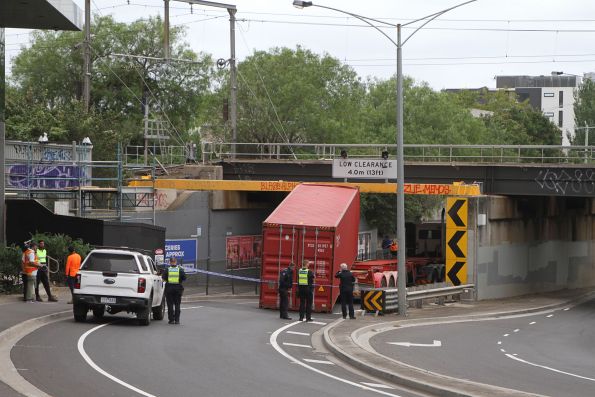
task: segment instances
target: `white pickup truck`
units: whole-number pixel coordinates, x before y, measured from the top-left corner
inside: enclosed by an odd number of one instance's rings
[[[165,311],[164,283],[151,257],[130,249],[93,249],[85,259],[77,275],[73,295],[73,312],[75,321],[80,322],[86,321],[88,311],[91,309],[95,318],[102,318],[105,312],[113,314],[123,311],[136,314],[138,321],[141,325],[149,325],[152,314],[154,320],[163,320]]]

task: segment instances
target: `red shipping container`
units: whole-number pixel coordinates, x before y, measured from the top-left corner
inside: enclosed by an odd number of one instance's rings
[[[293,190],[263,223],[263,250],[261,272],[262,286],[260,294],[260,308],[278,309],[278,283],[280,271],[285,268],[292,262],[296,265],[294,272],[294,285],[290,293],[290,310],[299,310],[299,299],[297,295],[297,271],[301,266],[302,260],[306,259],[310,260],[310,268],[315,274],[314,303],[313,311],[318,312],[331,312],[339,294],[339,280],[333,277],[339,269],[341,263],[353,264],[357,256],[360,204],[359,189],[351,187],[314,184],[300,184]]]

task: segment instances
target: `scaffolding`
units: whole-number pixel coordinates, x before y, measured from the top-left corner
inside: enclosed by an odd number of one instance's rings
[[[133,187],[124,186],[127,181],[139,177],[154,180],[155,174],[155,160],[150,166],[125,164],[122,155],[122,148],[118,144],[116,161],[92,161],[92,145],[79,145],[74,142],[70,145],[49,144],[28,142],[7,141],[5,174],[6,194],[17,198],[37,200],[53,212],[58,214],[105,220],[131,221],[155,224],[155,198],[153,186]]]

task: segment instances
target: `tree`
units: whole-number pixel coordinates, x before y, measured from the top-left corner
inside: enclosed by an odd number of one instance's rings
[[[184,28],[178,27],[170,29],[171,58],[186,60],[166,62],[160,60],[163,26],[159,17],[136,21],[130,24],[115,22],[111,16],[94,18],[92,29],[92,73],[91,108],[88,114],[80,106],[82,94],[82,49],[80,33],[40,31],[34,33],[31,46],[23,50],[14,60],[8,93],[7,134],[9,138],[36,139],[40,131],[47,132],[56,139],[69,140],[95,134],[102,137],[106,131],[115,131],[115,137],[125,144],[132,142],[141,143],[144,104],[148,104],[152,116],[169,122],[169,134],[180,143],[184,141],[188,130],[196,125],[197,114],[210,89],[213,64],[210,56],[194,53],[183,40]],[[113,142],[108,142],[112,149],[94,157],[99,159],[114,158]],[[33,108],[34,115],[26,110]],[[45,116],[41,122],[38,116]]]
[[[360,102],[366,92],[356,73],[348,66],[343,65],[337,60],[327,55],[320,56],[298,46],[295,50],[287,48],[274,48],[268,51],[257,51],[238,64],[238,141],[256,143],[279,142],[343,143],[355,139],[360,129]],[[215,107],[211,113],[216,117],[211,118],[210,123],[218,136],[225,136],[226,121],[221,116],[221,104],[225,102],[229,88],[228,83],[224,83],[217,91],[218,99],[212,103]]]
[[[595,83],[592,79],[586,78],[583,82],[575,94],[574,112],[575,116],[575,122],[576,128],[574,136],[575,137],[569,136],[569,139],[572,145],[584,145],[585,141],[585,129],[581,127],[595,127]],[[589,134],[589,145],[595,144],[595,135],[592,133]]]

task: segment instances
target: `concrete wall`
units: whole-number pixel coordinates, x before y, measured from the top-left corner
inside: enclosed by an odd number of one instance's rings
[[[573,199],[548,197],[492,197],[469,199],[469,281],[473,280],[477,287],[478,299],[491,299],[570,288],[577,288],[595,285],[594,237],[595,219],[592,199],[588,198]],[[487,214],[487,226],[477,226],[477,214]]]

